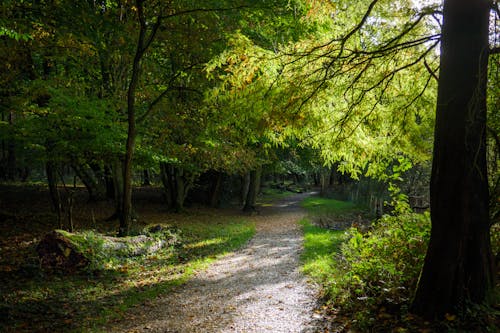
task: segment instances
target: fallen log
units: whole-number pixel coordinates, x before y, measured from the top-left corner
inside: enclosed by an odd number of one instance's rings
[[[173,245],[178,242],[178,238],[176,234],[163,228],[158,234],[142,235],[121,238],[106,236],[92,232],[76,233],[72,233],[61,230],[55,230],[45,235],[36,248],[40,260],[41,268],[48,270],[61,270],[67,272],[74,272],[89,269],[94,270],[102,268],[104,262],[112,258],[122,258],[152,254],[168,246]]]

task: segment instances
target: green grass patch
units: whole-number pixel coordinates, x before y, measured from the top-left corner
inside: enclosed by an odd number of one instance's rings
[[[312,225],[308,219],[302,219],[301,223],[304,234],[304,250],[301,255],[302,265],[303,272],[312,278],[315,282],[325,286],[333,284],[336,271],[335,264],[335,255],[339,250],[343,240],[344,232],[325,229]]]
[[[191,217],[181,216],[176,224],[181,240],[180,245],[172,246],[150,255],[109,260],[106,264],[106,269],[91,273],[85,272],[78,275],[48,274],[38,269],[36,265],[26,266],[19,270],[10,272],[0,271],[0,279],[7,282],[0,286],[0,318],[0,332],[11,332],[53,331],[58,332],[98,332],[107,331],[101,328],[110,320],[122,317],[128,308],[167,292],[173,287],[186,282],[196,271],[204,268],[215,259],[244,245],[255,234],[255,226],[249,222],[228,217],[200,216]]]
[[[361,208],[353,202],[343,201],[333,199],[318,197],[315,196],[306,198],[302,201],[301,206],[305,208],[310,214],[319,215],[341,214],[348,213],[358,210]]]
[[[291,196],[297,194],[294,192],[273,188],[264,188],[261,195],[257,198],[257,202],[260,204],[265,204],[263,205],[269,204],[277,200],[283,199]]]

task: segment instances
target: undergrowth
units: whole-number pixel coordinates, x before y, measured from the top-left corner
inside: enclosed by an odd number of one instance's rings
[[[430,235],[430,217],[428,213],[422,214],[412,213],[403,206],[396,207],[396,216],[385,215],[364,232],[357,228],[349,228],[343,231],[333,231],[315,226],[308,220],[302,221],[305,238],[303,256],[303,271],[322,286],[327,308],[338,321],[348,322],[348,326],[364,332],[495,332],[494,314],[491,309],[481,307],[471,308],[468,314],[462,318],[449,315],[439,322],[429,323],[411,315],[408,309],[415,290],[423,263]],[[340,203],[335,200],[311,198],[302,204],[309,209],[311,221],[317,215],[327,213],[332,214],[342,214],[353,207],[353,203]]]

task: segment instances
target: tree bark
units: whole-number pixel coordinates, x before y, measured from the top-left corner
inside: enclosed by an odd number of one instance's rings
[[[431,210],[432,228],[430,242],[412,308],[413,312],[431,319],[441,317],[445,314],[463,311],[468,302],[482,303],[494,284],[494,274],[490,242],[488,204],[488,185],[486,165],[486,87],[488,56],[488,40],[489,0],[445,0],[441,52],[441,59],[436,120],[434,152],[431,181]]]
[[[114,197],[113,197],[115,205],[115,211],[112,216],[111,216],[105,220],[107,221],[117,220],[115,219],[121,220],[120,215],[122,214],[122,210],[123,204],[122,205],[123,195],[123,169],[122,171],[123,162],[118,159],[116,159],[113,166],[108,170],[113,174],[109,175],[112,177],[111,185],[113,186],[113,190],[112,190]]]
[[[184,203],[188,193],[193,184],[194,179],[194,175],[177,166],[163,162],[160,162],[160,176],[165,190],[167,203],[169,207],[174,209],[176,212],[180,212],[184,210]]]
[[[145,0],[136,0],[135,4],[139,25],[139,32],[136,49],[132,65],[131,77],[128,88],[127,95],[127,118],[128,126],[126,148],[123,171],[123,199],[120,219],[119,236],[125,236],[129,234],[132,221],[132,162],[135,149],[136,134],[136,93],[139,83],[142,60],[145,53],[153,41],[160,26],[162,15],[158,14],[156,21],[151,27],[149,35],[147,35],[148,29],[148,24],[144,10],[144,6]]]

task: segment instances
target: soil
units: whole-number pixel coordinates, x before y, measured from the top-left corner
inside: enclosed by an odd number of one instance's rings
[[[298,222],[305,214],[297,204],[308,194],[300,194],[261,208],[258,214],[251,217],[256,225],[257,231],[255,236],[244,249],[222,258],[207,269],[198,273],[189,282],[166,295],[131,310],[124,320],[112,323],[105,331],[116,332],[169,332],[173,333],[196,332],[316,332],[318,319],[314,312],[317,302],[317,291],[299,271],[302,234]]]

